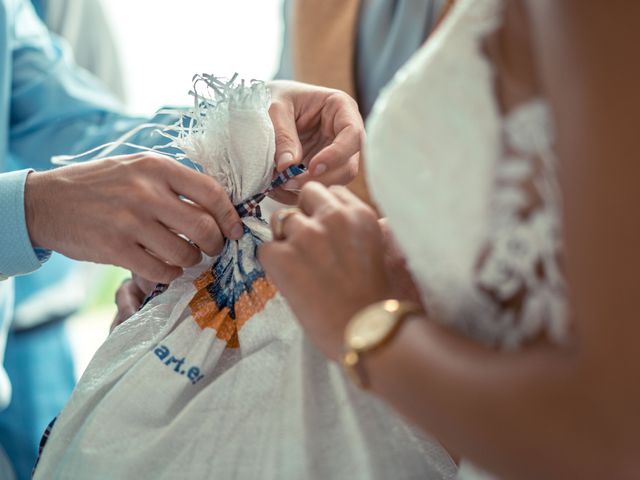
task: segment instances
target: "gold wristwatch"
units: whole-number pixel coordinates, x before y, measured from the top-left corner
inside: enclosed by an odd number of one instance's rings
[[[422,308],[413,302],[401,301],[390,299],[370,305],[359,312],[350,320],[345,329],[345,343],[344,354],[342,358],[342,366],[355,383],[362,388],[369,388],[369,379],[361,361],[362,356],[385,345],[395,334],[404,319],[409,315],[423,312]]]

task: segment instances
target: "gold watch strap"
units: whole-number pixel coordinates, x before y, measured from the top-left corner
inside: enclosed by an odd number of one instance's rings
[[[343,367],[352,382],[359,387],[363,389],[367,389],[370,383],[366,370],[360,360],[360,354],[354,350],[350,350],[343,355],[342,362]]]
[[[342,365],[344,369],[353,382],[359,387],[366,390],[370,385],[370,379],[367,371],[363,364],[363,356],[368,353],[376,351],[388,344],[396,335],[404,321],[408,317],[412,315],[424,313],[424,310],[417,304],[413,302],[392,300],[387,300],[368,307],[357,314],[352,318],[351,322],[366,310],[374,307],[387,308],[390,302],[394,302],[395,308],[391,314],[396,315],[394,326],[387,333],[385,337],[373,345],[367,348],[354,348],[345,341],[345,352],[341,360]]]

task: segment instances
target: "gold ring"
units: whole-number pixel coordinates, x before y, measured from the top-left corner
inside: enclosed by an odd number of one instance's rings
[[[277,211],[274,216],[272,221],[272,225],[273,235],[275,240],[285,240],[284,227],[285,223],[288,218],[296,214],[301,214],[303,213],[301,209],[296,207],[290,207],[292,208],[287,208]]]

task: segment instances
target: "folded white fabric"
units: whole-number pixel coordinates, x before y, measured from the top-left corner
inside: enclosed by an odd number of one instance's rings
[[[240,241],[228,241],[221,255],[190,269],[112,333],[94,357],[52,431],[35,474],[36,479],[186,479],[213,478],[238,479],[438,479],[454,477],[455,468],[449,457],[435,441],[420,437],[379,400],[351,386],[339,367],[325,359],[305,338],[286,302],[269,282],[256,258],[257,245],[269,238],[269,228],[262,218],[245,217],[245,235]],[[173,143],[224,185],[235,204],[245,200],[268,187],[273,174],[274,132],[268,115],[269,95],[264,83],[223,83],[209,76],[202,78],[210,93],[204,97],[198,95],[190,124],[181,123]]]

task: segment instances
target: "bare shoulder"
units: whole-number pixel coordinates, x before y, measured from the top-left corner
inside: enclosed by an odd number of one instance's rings
[[[637,55],[637,46],[640,39],[640,30],[637,25],[640,18],[640,2],[621,0],[507,0],[511,4],[519,5],[526,16],[530,29],[532,41],[538,50],[545,53],[548,60],[565,62],[567,70],[574,67],[589,68],[589,73],[598,74],[585,80],[609,77],[626,63],[630,63]],[[614,71],[601,71],[603,66],[616,67]],[[556,70],[560,70],[560,65],[556,65]]]

